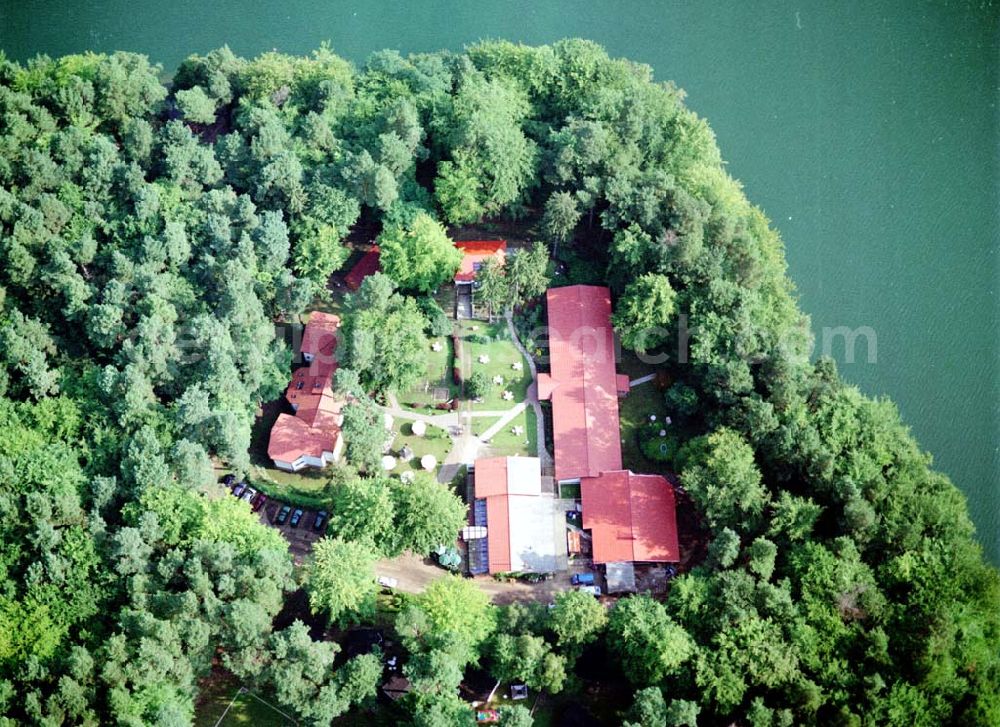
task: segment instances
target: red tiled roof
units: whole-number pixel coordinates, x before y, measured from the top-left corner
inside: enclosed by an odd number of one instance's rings
[[[475,498],[486,500],[489,545],[488,550],[488,564],[490,573],[510,572],[514,566],[512,550],[512,543],[523,539],[523,533],[512,533],[512,529],[524,523],[511,522],[512,498],[537,497],[541,494],[540,475],[540,464],[536,458],[524,457],[492,457],[476,459],[475,464]]]
[[[618,374],[616,378],[617,382],[617,390],[619,394],[628,394],[630,391],[630,377],[626,374]]]
[[[475,494],[477,498],[485,498],[504,495],[508,494],[507,461],[505,457],[478,458],[475,463]]]
[[[295,370],[285,392],[285,398],[295,409],[295,415],[280,414],[272,428],[268,448],[269,458],[292,463],[301,456],[321,457],[323,451],[333,451],[340,433],[344,400],[333,392],[333,376],[337,366],[335,355],[337,340],[336,334],[340,324],[339,316],[313,311],[304,330],[301,351],[314,357],[308,365]]]
[[[597,477],[586,477],[581,479],[581,494],[583,510],[583,529],[591,531],[594,563],[625,561],[654,562],[679,562],[679,550],[674,489],[666,478],[659,475],[637,475],[627,470],[607,471]]]
[[[360,286],[365,277],[373,274],[379,270],[380,264],[380,254],[378,246],[374,246],[371,250],[364,255],[345,276],[344,280],[347,287],[352,290],[357,290]]]
[[[490,257],[496,257],[502,261],[505,257],[506,241],[501,240],[497,241],[458,241],[454,244],[463,254],[461,266],[454,279],[460,282],[471,282],[475,278],[478,266],[482,264]]]
[[[280,414],[272,428],[268,446],[268,455],[271,459],[286,462],[293,462],[302,456],[321,457],[324,451],[333,451],[339,431],[335,433],[313,428],[299,417],[286,414]]]
[[[577,285],[550,289],[547,294],[551,374],[539,376],[538,389],[540,398],[552,400],[556,480],[569,480],[622,469],[618,402],[618,381],[615,368],[615,351],[611,321],[611,293],[607,287]]]
[[[488,535],[489,539],[488,556],[489,573],[495,573],[510,572],[512,568],[511,558],[510,533],[509,499],[505,495],[487,498]]]
[[[332,357],[337,344],[337,333],[341,322],[339,316],[314,310],[310,315],[304,330],[300,349],[302,353],[317,356]]]

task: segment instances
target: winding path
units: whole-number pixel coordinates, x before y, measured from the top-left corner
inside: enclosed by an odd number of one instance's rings
[[[527,389],[525,403],[532,406],[536,415],[537,437],[537,455],[541,461],[542,473],[552,472],[554,465],[554,460],[545,445],[546,440],[545,421],[537,394],[537,382],[538,378],[536,365],[533,359],[526,350],[520,340],[513,322],[512,313],[508,310],[505,314],[505,318],[512,341],[527,362],[531,374],[532,382]]]
[[[512,314],[508,312],[505,317],[511,340],[528,365],[532,380],[526,391],[525,400],[506,410],[472,411],[468,409],[439,414],[426,414],[402,408],[394,395],[388,395],[388,405],[379,408],[396,418],[411,421],[420,421],[447,431],[452,436],[452,447],[442,464],[473,464],[482,446],[488,444],[491,439],[530,405],[534,410],[537,429],[537,455],[540,459],[543,473],[552,471],[554,464],[552,456],[545,447],[545,422],[537,394],[537,369],[534,361],[522,344],[513,323]],[[496,422],[479,436],[472,435],[471,418],[497,418]]]

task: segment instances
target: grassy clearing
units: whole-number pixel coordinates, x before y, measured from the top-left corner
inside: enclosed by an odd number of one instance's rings
[[[297,724],[292,720],[287,718],[253,694],[245,692],[238,696],[218,727],[236,727],[240,725],[246,725],[254,727],[283,727]]]
[[[425,376],[415,388],[398,396],[399,402],[402,408],[426,413],[434,410],[434,405],[440,402],[434,398],[434,388],[445,388],[448,392],[447,398],[452,398],[458,396],[458,388],[453,382],[452,374],[453,350],[453,343],[450,337],[431,338],[426,355],[426,363],[427,367]],[[435,341],[441,344],[442,351],[434,351],[431,346]]]
[[[661,472],[664,468],[664,464],[651,461],[642,452],[639,446],[637,435],[639,429],[647,423],[652,414],[661,422],[668,413],[663,394],[651,381],[631,389],[629,395],[619,401],[623,463],[625,467],[637,472]]]
[[[665,471],[665,464],[647,459],[640,449],[637,434],[640,429],[648,423],[650,415],[655,415],[658,421],[662,421],[669,414],[664,398],[664,394],[657,386],[655,382],[651,381],[635,386],[627,396],[619,400],[623,463],[625,467],[637,472],[648,472],[652,473]],[[618,372],[626,374],[633,380],[655,372],[659,367],[640,361],[634,352],[622,351],[617,367]]]
[[[483,371],[491,382],[495,376],[503,377],[503,385],[492,384],[482,402],[478,402],[473,405],[474,410],[483,411],[504,410],[525,399],[527,389],[531,382],[531,375],[527,363],[509,337],[505,321],[501,321],[490,324],[482,321],[464,321],[459,326],[466,354],[463,364],[463,374],[466,378],[476,371]],[[506,390],[513,392],[513,400],[504,400],[501,394]],[[512,365],[519,361],[523,367],[521,371],[513,370]],[[488,363],[479,363],[480,356],[488,357]],[[475,340],[488,339],[486,343],[470,341],[470,337]]]
[[[398,474],[408,470],[421,470],[420,458],[428,454],[434,455],[440,465],[451,450],[452,442],[447,432],[437,427],[427,425],[424,437],[419,437],[412,434],[412,425],[411,421],[397,420],[394,424],[393,430],[395,434],[391,447],[392,452],[396,457],[405,446],[409,446],[413,453],[413,457],[407,461],[400,460],[393,472]]]
[[[489,448],[494,456],[537,456],[537,424],[534,411],[530,406],[501,429],[488,443]],[[474,422],[474,431],[479,435],[498,420],[491,418],[476,418]],[[512,429],[517,426],[524,427],[524,433],[519,436],[513,434]]]
[[[283,727],[296,724],[249,692],[240,692],[240,684],[233,676],[227,675],[216,678],[214,674],[212,678],[202,682],[193,723],[195,727],[236,727],[240,725],[271,727]],[[263,699],[272,701],[265,695]]]

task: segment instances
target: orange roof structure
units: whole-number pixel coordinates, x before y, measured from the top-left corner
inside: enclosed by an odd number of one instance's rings
[[[335,439],[326,431],[315,429],[298,417],[283,413],[279,415],[272,429],[268,446],[268,456],[272,459],[292,463],[304,455],[318,459],[322,457],[324,452],[333,451]]]
[[[352,290],[357,290],[360,286],[365,277],[373,274],[379,270],[380,266],[380,252],[378,246],[373,246],[371,250],[364,255],[352,268],[345,276],[344,280],[347,287]]]
[[[602,472],[622,469],[618,397],[622,383],[616,373],[614,337],[610,320],[611,310],[610,289],[599,286],[576,285],[550,289],[547,293],[548,308],[550,373],[538,375],[538,397],[552,401],[556,480],[562,481],[599,476]]]
[[[341,321],[338,315],[315,311],[310,314],[306,327],[304,330],[300,349],[303,354],[310,357],[322,355],[332,359],[337,343],[337,336]]]
[[[485,457],[475,461],[475,497],[478,502],[485,501],[488,544],[488,569],[490,573],[518,571],[548,572],[556,569],[560,555],[565,553],[565,544],[555,539],[557,515],[553,496],[542,495],[540,462],[537,457]]]
[[[484,264],[489,258],[494,257],[502,262],[505,258],[506,248],[506,241],[499,240],[497,241],[456,241],[455,245],[463,254],[461,265],[454,278],[456,282],[472,282],[475,278],[480,266]]]
[[[268,456],[274,460],[293,462],[303,456],[320,458],[324,451],[333,452],[340,433],[344,400],[333,392],[333,376],[337,366],[335,355],[340,320],[338,316],[319,312],[312,312],[303,333],[301,352],[310,364],[294,371],[284,395],[295,411],[295,416],[280,414],[272,428],[268,448]]]
[[[581,495],[583,506],[583,529],[591,531],[594,564],[627,561],[650,562],[679,562],[679,552],[675,496],[672,484],[662,475],[635,474],[628,470],[606,471],[597,477],[585,477],[581,479]]]

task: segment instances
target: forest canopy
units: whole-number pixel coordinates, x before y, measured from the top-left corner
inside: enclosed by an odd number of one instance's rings
[[[215,466],[246,474],[256,410],[284,390],[294,351],[275,328],[298,322],[350,257],[355,233],[386,245],[387,267],[347,305],[345,356],[360,387],[356,431],[372,416],[368,396],[407,388],[417,376],[429,321],[426,294],[455,273],[447,226],[503,219],[546,243],[518,253],[523,271],[507,278],[491,270],[490,307],[524,309],[544,290],[546,254],[560,271],[553,284],[592,282],[610,285],[615,301],[614,323],[627,349],[665,354],[670,386],[663,395],[683,435],[663,458],[697,505],[710,541],[706,559],[674,580],[665,601],[642,595],[621,599],[609,614],[573,592],[559,597],[551,610],[492,606],[467,582],[450,576],[404,606],[394,626],[408,652],[406,718],[420,725],[472,724],[472,712],[454,694],[469,664],[554,694],[573,687],[584,649],[602,644],[635,693],[634,702],[615,705],[620,721],[644,726],[693,724],[1000,725],[1000,577],[984,561],[961,493],[918,447],[891,401],[869,399],[840,379],[831,362],[808,360],[809,322],[797,306],[780,236],[725,170],[709,124],[685,107],[683,91],[586,40],[534,47],[490,40],[455,53],[376,52],[357,68],[324,47],[305,58],[272,53],[244,60],[226,48],[188,57],[165,86],[161,68],[132,52],[11,62],[0,54],[0,701],[0,724],[190,724],[200,681],[218,667],[270,692],[304,724],[324,724],[353,709],[371,709],[383,672],[376,656],[342,654],[338,644],[275,617],[303,583],[315,611],[335,621],[370,618],[375,557],[436,546],[441,524],[461,523],[461,504],[426,481],[411,490],[351,471],[338,474],[331,540],[299,569],[279,536],[215,485]],[[512,707],[504,720],[530,725],[531,716]],[[688,349],[676,348],[682,319],[690,335]]]

